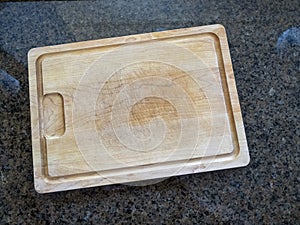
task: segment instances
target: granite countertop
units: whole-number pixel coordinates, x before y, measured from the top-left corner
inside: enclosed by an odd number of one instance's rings
[[[18,2],[0,3],[0,121],[1,125],[0,152],[0,224],[182,224],[297,224],[300,220],[300,137],[300,82],[300,5],[299,1],[208,1],[133,1]],[[31,137],[27,63],[27,52],[32,47],[140,33],[211,24],[222,23],[227,30],[230,49],[251,158],[250,164],[246,167],[170,178],[159,183],[147,186],[137,186],[115,185],[41,195],[34,190],[31,145]]]

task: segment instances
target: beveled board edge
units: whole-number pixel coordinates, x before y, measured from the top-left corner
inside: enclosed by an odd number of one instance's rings
[[[42,193],[61,191],[112,184],[110,180],[99,177],[99,175],[91,175],[79,180],[72,179],[72,176],[66,179],[62,178],[53,180],[45,175],[47,169],[43,163],[45,156],[42,150],[42,143],[41,138],[45,138],[41,134],[41,127],[39,121],[41,110],[39,107],[40,101],[38,94],[41,88],[38,84],[40,77],[36,76],[42,72],[37,70],[37,64],[41,58],[50,53],[89,49],[96,46],[101,47],[113,45],[120,45],[132,42],[137,42],[184,36],[194,34],[208,33],[216,35],[219,40],[224,71],[226,79],[224,83],[228,91],[228,98],[226,101],[227,107],[229,107],[233,117],[235,132],[238,143],[238,149],[224,158],[220,157],[207,157],[200,161],[190,160],[186,166],[173,175],[180,175],[240,167],[248,165],[250,160],[245,133],[239,102],[235,82],[228,44],[225,30],[222,25],[217,24],[215,25],[187,28],[158,32],[140,34],[74,43],[36,48],[31,49],[28,53],[29,83],[32,136],[33,161],[34,169],[34,178],[35,188],[37,192]],[[162,166],[158,164],[159,170],[155,171],[151,171],[151,177],[149,177],[149,168],[142,166],[137,170],[131,171],[136,174],[147,175],[148,179],[165,178],[170,165]],[[122,176],[130,175],[130,173],[121,175]],[[114,174],[110,177],[114,180]]]

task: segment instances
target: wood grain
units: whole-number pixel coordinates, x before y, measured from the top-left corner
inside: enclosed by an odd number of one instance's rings
[[[225,31],[222,25],[206,26],[135,35],[31,49],[28,54],[33,155],[35,187],[38,192],[43,193],[118,183],[123,183],[244,166],[249,163],[249,155]]]

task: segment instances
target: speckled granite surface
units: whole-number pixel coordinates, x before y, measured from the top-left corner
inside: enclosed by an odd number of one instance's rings
[[[300,99],[300,1],[228,1],[142,1],[134,1],[98,1],[4,3],[0,3],[0,125],[1,132],[0,145],[0,224],[149,224],[299,224],[300,220],[300,138]],[[207,173],[174,177],[154,185],[139,187],[117,185],[42,195],[36,193],[33,184],[33,167],[32,169],[30,122],[26,54],[31,47],[162,30],[210,24],[221,23],[226,27],[251,157],[251,162],[248,167]]]

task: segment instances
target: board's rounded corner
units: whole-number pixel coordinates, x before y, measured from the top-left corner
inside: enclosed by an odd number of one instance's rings
[[[226,36],[226,29],[224,25],[220,24],[215,24],[211,26],[213,26],[213,28],[212,33],[214,34],[219,38],[227,37]]]
[[[246,158],[243,166],[245,167],[249,165],[251,161],[250,156],[250,155],[248,152],[246,155]]]
[[[47,53],[47,51],[43,48],[45,47],[35,47],[37,48],[32,48],[28,51],[27,56],[27,57],[29,64],[32,63],[34,63],[40,59],[43,55]]]
[[[29,49],[29,50],[27,54],[28,59],[35,57],[38,55],[40,50],[38,49],[40,48],[33,48]]]
[[[247,152],[247,158],[244,166],[248,166],[250,164],[251,160],[251,158],[249,152]]]
[[[250,159],[250,155],[248,151],[243,151],[245,152],[241,152],[239,156],[239,161],[238,159],[240,166],[241,167],[245,167],[249,165],[251,160]]]
[[[37,193],[42,194],[49,193],[49,187],[51,184],[49,182],[47,177],[34,177],[34,188]]]
[[[42,188],[41,187],[37,182],[36,180],[34,183],[34,187],[35,191],[39,194],[44,194],[47,192]],[[41,182],[43,181],[38,181]]]

